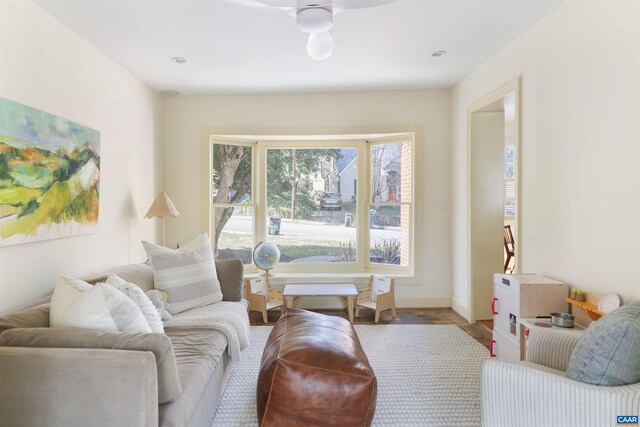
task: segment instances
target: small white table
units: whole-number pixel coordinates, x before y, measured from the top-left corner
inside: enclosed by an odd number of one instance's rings
[[[293,308],[296,302],[302,297],[317,297],[336,296],[341,297],[346,304],[349,319],[352,323],[354,319],[354,307],[355,297],[359,294],[354,284],[286,284],[283,291],[283,295],[287,308]]]
[[[575,323],[573,328],[567,328],[551,325],[551,319],[547,318],[525,318],[520,320],[520,360],[526,360],[526,340],[529,330],[533,328],[543,328],[552,329],[570,334],[580,334],[584,332],[585,328],[576,324]],[[549,326],[540,326],[540,324],[545,325]]]

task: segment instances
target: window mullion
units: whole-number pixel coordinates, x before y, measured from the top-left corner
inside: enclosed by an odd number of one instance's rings
[[[255,199],[257,207],[255,211],[254,232],[254,246],[259,242],[266,241],[266,215],[267,211],[266,188],[267,184],[266,147],[264,142],[258,142],[257,147],[256,161],[254,166],[255,168],[254,188],[256,188],[256,199]]]

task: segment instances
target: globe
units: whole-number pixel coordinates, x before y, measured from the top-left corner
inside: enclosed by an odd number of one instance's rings
[[[263,270],[268,270],[272,269],[276,265],[277,265],[280,259],[280,252],[277,246],[270,242],[261,242],[256,245],[253,251],[253,261],[257,267]]]

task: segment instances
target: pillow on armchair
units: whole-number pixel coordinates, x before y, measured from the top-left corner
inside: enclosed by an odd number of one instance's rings
[[[566,377],[582,382],[597,385],[612,386],[632,384],[640,382],[640,299],[615,310],[593,323],[589,327],[581,336],[571,355],[567,369]]]

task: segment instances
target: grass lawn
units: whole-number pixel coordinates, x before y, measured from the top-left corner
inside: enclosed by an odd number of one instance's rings
[[[292,260],[297,259],[315,256],[336,256],[338,248],[338,242],[334,240],[326,240],[306,239],[303,237],[294,237],[273,235],[268,237],[269,241],[277,245],[281,253],[281,262],[288,262]],[[241,258],[246,263],[251,263],[251,254],[253,247],[252,236],[245,234],[227,233],[223,232],[219,241],[219,258]]]

